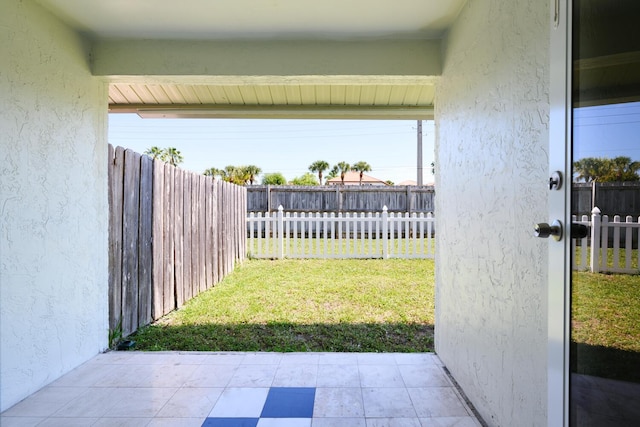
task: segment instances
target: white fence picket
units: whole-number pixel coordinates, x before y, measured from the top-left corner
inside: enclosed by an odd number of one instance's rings
[[[249,213],[247,218],[250,256],[259,258],[433,258],[433,214],[414,214],[388,213],[385,206],[382,213],[311,213],[283,212],[281,208],[276,214]]]
[[[640,242],[640,216],[636,223],[630,215],[625,218],[625,222],[621,222],[620,216],[616,215],[611,223],[607,215],[600,216],[600,211],[597,207],[593,209],[591,219],[584,214],[579,221],[574,215],[572,219],[573,223],[581,224],[587,226],[591,235],[581,239],[572,239],[571,246],[571,258],[573,269],[578,270],[588,270],[592,272],[604,272],[634,274],[640,273],[640,250],[635,260],[633,256],[633,241]],[[577,257],[577,250],[580,246],[580,258]],[[624,248],[620,245],[624,236]],[[587,264],[587,255],[592,259]],[[624,256],[621,255],[624,250]]]

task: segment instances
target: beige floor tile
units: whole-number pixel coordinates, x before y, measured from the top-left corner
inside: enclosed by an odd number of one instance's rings
[[[318,364],[308,365],[298,365],[300,364],[284,365],[281,364],[277,369],[272,384],[273,387],[315,387],[317,383],[318,371]]]
[[[205,417],[209,414],[222,393],[224,388],[183,388],[176,392],[162,409],[157,414],[158,417],[168,418]]]
[[[186,352],[180,352],[177,356],[175,362],[176,365],[200,365],[206,362],[209,358],[209,354],[205,353],[193,352],[194,353]]]
[[[278,367],[277,365],[243,365],[245,364],[239,366],[234,374],[229,381],[228,386],[231,387],[269,387],[272,385],[274,377]]]
[[[435,359],[438,357],[431,353],[398,353],[393,355],[398,365],[428,365],[435,364]]]
[[[3,427],[34,427],[44,421],[46,419],[43,417],[12,417],[0,416],[0,425]]]
[[[125,364],[127,365],[113,365],[115,368],[111,370],[110,375],[94,385],[94,387],[120,387],[124,388],[135,387],[141,387],[145,386],[147,378],[157,371],[157,366],[149,365]]]
[[[95,364],[116,364],[127,363],[131,358],[135,352],[129,351],[107,351],[107,352],[99,354],[89,361],[88,363]]]
[[[245,357],[244,353],[239,354],[231,353],[220,353],[218,354],[209,354],[204,361],[203,364],[226,365],[238,366],[244,361]]]
[[[408,391],[410,395],[417,413],[419,417],[445,417],[470,416],[464,404],[455,392],[452,387],[428,387],[426,388],[409,388]]]
[[[106,417],[98,420],[92,427],[134,427],[147,426],[152,419],[150,418],[132,418],[128,417],[124,418],[119,418],[115,417],[111,418]]]
[[[397,366],[395,364],[391,365],[359,365],[360,382],[362,387],[404,387],[405,385],[400,372]]]
[[[114,404],[104,416],[117,418],[120,417],[153,417],[162,409],[176,392],[177,388],[130,388],[128,389],[119,389],[120,399],[115,405]]]
[[[280,366],[287,365],[317,365],[319,362],[319,355],[315,353],[284,353],[280,362]]]
[[[471,417],[439,417],[435,418],[420,418],[422,427],[481,427],[481,424]]]
[[[206,418],[168,418],[154,417],[146,427],[201,427],[204,422]]]
[[[181,356],[180,354],[173,352],[132,352],[132,356],[128,362],[129,364],[148,365],[172,365],[178,363]]]
[[[360,375],[358,365],[319,365],[318,370],[318,374],[317,387],[360,387]]]
[[[396,365],[396,361],[394,353],[357,353],[358,363],[361,365]]]
[[[117,388],[86,388],[83,393],[53,414],[56,417],[100,417],[106,414],[121,398],[121,390]]]
[[[242,364],[255,365],[278,365],[282,358],[282,353],[247,353],[243,359]]]
[[[42,423],[38,424],[38,427],[89,427],[95,425],[99,418],[72,417],[74,418],[49,418],[45,419]],[[113,426],[118,425],[116,424],[112,424]]]
[[[363,388],[362,390],[365,415],[368,418],[375,418],[404,417],[413,418],[417,416],[410,397],[406,388]]]
[[[364,409],[361,389],[359,387],[355,388],[317,388],[315,396],[313,416],[315,418],[321,417],[330,418],[344,417],[351,418],[364,417]]]
[[[320,353],[318,363],[321,365],[358,365],[358,355],[355,353]]]
[[[199,365],[185,382],[184,387],[208,388],[213,387],[225,387],[236,372],[236,366],[232,365]]]
[[[421,427],[421,424],[418,418],[366,418],[367,427]]]
[[[452,387],[452,384],[439,366],[435,365],[399,365],[398,368],[404,381],[406,387]]]
[[[366,427],[366,423],[365,418],[314,418],[312,421],[312,427]]]
[[[84,387],[99,386],[103,385],[105,381],[115,376],[120,368],[127,365],[107,364],[96,364],[90,361],[76,368],[50,384],[50,387]]]
[[[142,380],[139,385],[142,387],[181,387],[191,379],[193,374],[202,365],[172,365],[168,366],[160,365],[152,365],[152,373]]]
[[[41,417],[46,417],[56,412],[73,400],[79,397],[86,389],[78,387],[45,387],[15,405],[4,412],[2,416],[18,416]]]

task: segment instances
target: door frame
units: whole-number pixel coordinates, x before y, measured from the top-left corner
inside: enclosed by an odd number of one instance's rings
[[[559,190],[549,190],[549,223],[557,219],[561,221],[564,229],[563,238],[559,241],[549,238],[548,249],[548,390],[548,426],[558,427],[568,425],[569,401],[569,356],[570,334],[570,279],[571,275],[570,240],[567,230],[571,220],[571,150],[572,123],[571,104],[571,76],[572,64],[571,53],[572,9],[571,0],[552,0],[550,22],[550,76],[549,159],[549,175],[558,170],[562,174],[563,182]]]

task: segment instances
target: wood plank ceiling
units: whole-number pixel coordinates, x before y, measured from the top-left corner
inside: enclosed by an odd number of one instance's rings
[[[109,87],[109,103],[111,112],[124,111],[132,112],[141,109],[153,109],[210,107],[214,108],[233,107],[268,107],[272,106],[311,107],[386,108],[418,107],[429,108],[433,106],[435,87],[435,81],[421,84],[403,83],[345,84],[179,84],[111,83]]]

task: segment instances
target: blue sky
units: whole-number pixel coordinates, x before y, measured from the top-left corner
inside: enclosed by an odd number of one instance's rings
[[[405,121],[387,120],[381,121],[327,120],[205,119],[142,119],[134,114],[110,114],[109,119],[109,142],[115,146],[119,145],[142,153],[151,146],[174,147],[180,150],[185,160],[181,167],[192,171],[201,172],[210,167],[223,168],[228,165],[238,166],[252,164],[261,168],[264,173],[280,172],[289,180],[308,172],[308,166],[316,160],[325,160],[331,165],[343,161],[351,164],[364,160],[372,166],[371,176],[396,183],[417,178],[417,122],[413,120]],[[423,121],[423,158],[425,183],[433,181],[430,164],[434,157],[434,130],[432,121]]]
[[[413,120],[406,121],[386,120],[382,121],[322,120],[173,119],[142,119],[134,114],[110,114],[109,119],[109,142],[141,152],[152,146],[166,147],[173,146],[181,151],[185,159],[181,167],[201,173],[209,167],[223,168],[228,165],[256,164],[265,172],[282,172],[288,180],[306,173],[310,164],[317,160],[325,160],[332,165],[341,161],[352,163],[366,160],[372,167],[371,176],[397,183],[407,180],[417,180],[416,162],[417,121]],[[574,158],[627,156],[640,162],[640,102],[574,109]],[[423,159],[425,184],[433,181],[430,165],[434,157],[434,130],[432,120],[423,124]]]
[[[606,157],[611,158],[621,156],[629,157],[633,160],[640,161],[640,101],[631,103],[615,104],[603,106],[583,107],[574,110],[574,161],[586,157]]]

